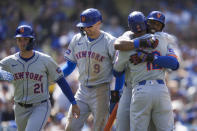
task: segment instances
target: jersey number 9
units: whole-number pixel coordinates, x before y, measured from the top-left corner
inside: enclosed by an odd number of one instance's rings
[[[94,73],[99,73],[100,71],[100,65],[99,64],[95,64],[94,67]]]

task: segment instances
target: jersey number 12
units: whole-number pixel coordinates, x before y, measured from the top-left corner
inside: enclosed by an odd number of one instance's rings
[[[147,69],[148,71],[153,70],[161,70],[163,68],[159,66],[159,65],[148,62],[147,65]],[[156,51],[152,52],[154,55],[161,56],[160,52]]]

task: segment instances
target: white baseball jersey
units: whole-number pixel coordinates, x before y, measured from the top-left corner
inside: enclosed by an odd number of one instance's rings
[[[124,87],[122,95],[119,101],[119,104],[117,112],[116,129],[118,131],[129,131],[130,129],[130,106],[132,94],[132,87],[128,85],[129,86]],[[130,31],[125,32],[121,37],[119,37],[120,39],[129,40],[134,39],[134,33]],[[131,77],[130,72],[129,68],[126,67],[129,65],[125,64],[125,75],[127,80],[131,79],[132,75]],[[155,131],[154,126],[152,120],[150,121],[152,122],[150,122],[148,131]]]
[[[14,98],[15,102],[19,102],[29,104],[36,103],[49,98],[48,88],[49,84],[49,80],[54,81],[58,80],[59,78],[63,76],[63,74],[61,70],[53,59],[49,56],[40,52],[36,51],[34,51],[34,56],[29,60],[27,62],[21,58],[19,53],[17,53],[7,57],[0,61],[0,66],[5,70],[12,73],[14,75],[14,79],[13,83],[15,87],[15,89]]]
[[[113,44],[115,37],[114,37],[109,34],[105,32],[101,31],[101,35],[95,40],[91,42],[90,43],[86,35],[84,37],[79,34],[75,35],[75,36],[72,40],[65,54],[65,58],[70,61],[77,63],[78,69],[79,67],[79,71],[80,77],[79,75],[79,80],[82,86],[89,86],[98,85],[104,83],[109,83],[112,79],[112,72],[113,62],[115,54],[115,50]]]
[[[165,69],[157,65],[155,65],[151,63],[144,62],[137,65],[135,65],[132,63],[130,63],[129,59],[131,55],[136,53],[135,49],[131,51],[121,51],[120,50],[119,55],[114,65],[114,69],[119,72],[123,72],[125,68],[126,75],[125,73],[125,82],[126,82],[128,86],[133,86],[137,84],[139,82],[145,80],[161,79],[164,80],[165,74]],[[176,56],[170,44],[168,44],[168,39],[165,38],[162,34],[163,33],[157,33],[153,35],[155,36],[154,37],[159,40],[159,42],[158,46],[154,49],[144,49],[144,51],[146,51],[150,53],[152,52],[153,53],[156,55],[161,56],[172,55],[176,57]],[[146,38],[152,36],[154,36],[151,34],[147,34],[145,35],[139,38]]]
[[[135,49],[133,51],[123,52],[119,51],[119,56],[114,66],[114,70],[121,72],[125,69],[125,73],[126,73],[125,77],[127,85],[127,87],[132,87],[132,94],[130,108],[130,130],[134,130],[138,131],[147,130],[149,125],[150,119],[152,119],[155,125],[157,130],[173,130],[173,115],[170,97],[168,90],[164,83],[160,85],[156,80],[164,80],[165,74],[165,69],[157,65],[151,63],[143,62],[145,63],[140,63],[136,65],[132,64],[129,60],[130,56],[136,53]],[[159,42],[158,46],[154,49],[143,49],[146,51],[154,54],[160,56],[176,56],[174,52],[169,43],[168,39],[166,39],[162,33],[157,33],[153,35],[151,34],[147,34],[141,37],[146,38],[152,36],[154,36]],[[144,80],[145,80],[145,83],[141,85],[137,83]]]
[[[80,34],[75,35],[72,40],[65,55],[65,58],[70,61],[77,63],[79,71],[79,80],[81,84],[75,95],[75,97],[79,106],[81,114],[79,119],[73,119],[72,114],[72,108],[69,109],[67,125],[66,130],[72,130],[77,131],[82,129],[84,123],[91,112],[94,117],[94,124],[93,131],[99,131],[103,130],[105,124],[108,116],[109,111],[108,106],[109,108],[109,92],[110,88],[109,86],[112,79],[112,72],[113,62],[115,54],[115,50],[113,44],[115,39],[116,38],[105,32],[101,31],[100,36],[96,39],[90,42],[87,37],[87,35],[83,36]]]

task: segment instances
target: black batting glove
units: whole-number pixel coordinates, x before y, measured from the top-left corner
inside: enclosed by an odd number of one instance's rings
[[[150,53],[147,52],[142,50],[143,49],[139,49],[136,51],[138,52],[130,56],[130,62],[134,64],[135,65],[140,64],[138,63],[148,62],[152,63],[153,62],[155,57],[154,58],[154,54]]]
[[[111,92],[111,97],[110,101],[116,103],[119,101],[120,97],[119,91],[114,90],[112,91]]]
[[[155,49],[158,45],[159,42],[158,39],[153,38],[155,37],[148,37],[150,38],[146,38],[138,39],[134,40],[134,47],[137,48],[150,48]]]

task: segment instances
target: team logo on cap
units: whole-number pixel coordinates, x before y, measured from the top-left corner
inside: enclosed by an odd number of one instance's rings
[[[160,18],[161,16],[161,14],[159,13],[157,13],[157,18]]]
[[[85,16],[82,16],[81,19],[82,22],[85,22]]]
[[[24,27],[20,28],[20,33],[24,33],[24,28],[22,28]]]

